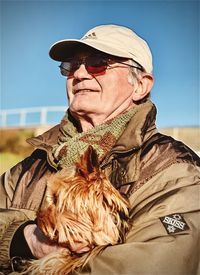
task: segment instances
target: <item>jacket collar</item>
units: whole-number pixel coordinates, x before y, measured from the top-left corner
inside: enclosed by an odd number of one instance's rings
[[[118,152],[123,152],[138,148],[140,148],[144,141],[148,138],[155,133],[156,126],[155,125],[156,112],[156,108],[154,104],[149,100],[142,104],[140,109],[138,111],[133,117],[128,124],[126,129],[118,140],[114,147],[112,148],[111,153]],[[47,151],[51,150],[52,146],[57,143],[60,132],[60,123],[43,134],[36,137],[27,139],[28,143],[37,148],[42,149]]]
[[[138,110],[138,111],[133,117],[128,124],[125,130],[115,145],[112,150],[116,152],[120,152],[131,151],[129,150],[140,148],[145,141],[157,131],[155,124],[156,114],[157,113],[155,105],[149,100],[146,101],[146,102],[141,105],[141,109]]]

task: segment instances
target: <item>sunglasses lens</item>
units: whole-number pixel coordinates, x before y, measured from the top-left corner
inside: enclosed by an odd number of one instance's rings
[[[94,65],[96,66],[92,65],[87,65],[86,68],[88,72],[88,73],[93,74],[98,74],[106,71],[107,67],[106,65],[99,64],[98,66]]]
[[[81,64],[84,64],[86,69],[88,73],[94,75],[98,74],[105,73],[106,69],[107,69],[108,63],[105,59],[101,59],[99,56],[98,58],[92,57],[88,57],[84,59],[86,60],[71,60],[64,62],[63,61],[59,67],[60,67],[60,71],[63,76],[69,76],[73,75],[75,71],[79,68]]]
[[[61,74],[64,76],[68,76],[70,74],[71,68],[70,70],[71,66],[71,62],[62,62],[60,66],[59,66]]]

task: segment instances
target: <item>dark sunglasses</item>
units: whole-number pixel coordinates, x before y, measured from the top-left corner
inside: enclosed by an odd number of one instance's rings
[[[138,63],[138,66],[131,65],[121,61],[117,59],[112,59],[109,57],[89,56],[79,59],[70,59],[64,62],[62,62],[60,66],[59,66],[61,74],[64,76],[68,77],[73,75],[76,70],[81,66],[79,65],[84,64],[86,69],[89,74],[94,75],[105,74],[106,70],[109,69],[115,68],[121,66],[109,66],[112,64],[117,63],[115,62],[131,67],[136,68],[142,71],[143,71],[143,69]]]

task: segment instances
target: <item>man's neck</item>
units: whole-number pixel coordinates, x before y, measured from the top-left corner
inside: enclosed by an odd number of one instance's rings
[[[99,115],[95,113],[96,114],[90,113],[92,114],[73,114],[73,115],[79,122],[81,126],[83,132],[85,132],[90,129],[98,125],[105,123],[105,122],[114,118],[118,116],[128,110],[136,104],[132,104],[128,106],[126,107],[128,108],[118,108],[113,112],[110,114],[106,116],[105,114],[99,114]]]

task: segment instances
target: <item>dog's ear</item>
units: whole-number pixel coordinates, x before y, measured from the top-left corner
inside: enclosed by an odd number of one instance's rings
[[[87,169],[89,173],[90,173],[94,172],[94,168],[95,170],[99,167],[98,156],[96,150],[90,145],[86,151],[85,153],[85,157],[87,162]]]
[[[80,158],[80,163],[77,164],[77,171],[79,174],[80,175],[86,178],[88,177],[88,175],[99,170],[99,166],[98,157],[97,153],[94,148],[90,145],[85,152]]]

